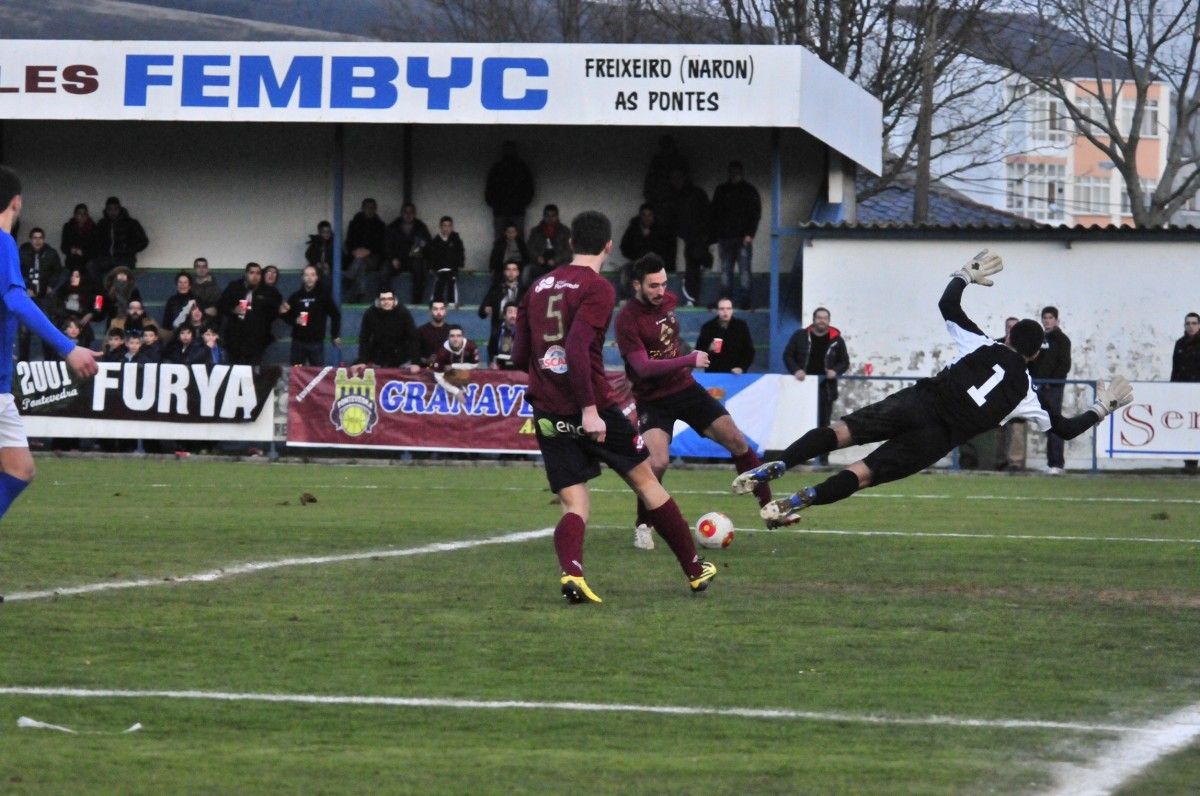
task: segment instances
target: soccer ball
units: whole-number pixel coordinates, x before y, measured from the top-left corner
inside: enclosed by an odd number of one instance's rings
[[[699,518],[694,529],[694,536],[697,544],[705,548],[714,549],[721,549],[729,546],[733,540],[734,534],[734,525],[732,519],[720,512],[709,512]]]

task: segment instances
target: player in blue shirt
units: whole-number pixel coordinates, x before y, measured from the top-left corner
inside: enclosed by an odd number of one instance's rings
[[[19,265],[18,247],[10,232],[22,209],[21,183],[16,174],[6,167],[0,165],[0,519],[34,476],[35,468],[23,427],[12,396],[13,348],[17,338],[18,322],[25,325],[62,356],[78,377],[87,378],[97,373],[96,353],[76,345],[55,327],[28,295]]]

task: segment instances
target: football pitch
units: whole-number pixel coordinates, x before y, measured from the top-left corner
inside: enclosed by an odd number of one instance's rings
[[[610,473],[595,482],[585,570],[604,605],[566,606],[549,535],[558,515],[540,469],[522,466],[352,466],[41,458],[39,477],[0,528],[0,793],[219,793],[836,793],[1194,793],[1200,778],[1200,496],[1193,479],[1137,476],[1065,477],[917,476],[808,513],[799,527],[761,532],[753,499],[728,494],[732,469],[673,470],[665,481],[690,521],[709,509],[729,513],[739,529],[730,549],[708,553],[721,572],[710,591],[694,596],[662,541],[650,552],[632,548],[632,499]],[[794,473],[777,483],[789,492],[823,477]],[[17,728],[21,716],[77,731]]]

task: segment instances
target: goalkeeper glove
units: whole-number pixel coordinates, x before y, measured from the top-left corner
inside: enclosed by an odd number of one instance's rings
[[[1102,420],[1117,409],[1132,402],[1133,398],[1133,391],[1131,386],[1124,376],[1118,375],[1113,378],[1111,382],[1106,385],[1104,381],[1096,381],[1096,399],[1090,408]]]
[[[991,287],[994,283],[989,277],[1003,270],[1002,258],[997,254],[991,253],[986,249],[980,252],[962,268],[955,272],[950,276],[961,278],[969,284],[973,282],[981,285]]]

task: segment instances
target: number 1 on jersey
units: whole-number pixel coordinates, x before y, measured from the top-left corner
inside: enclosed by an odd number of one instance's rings
[[[1002,367],[998,364],[993,364],[993,375],[989,378],[981,385],[969,388],[967,392],[978,406],[982,407],[986,402],[988,394],[1000,384],[1004,377],[1005,373]]]

